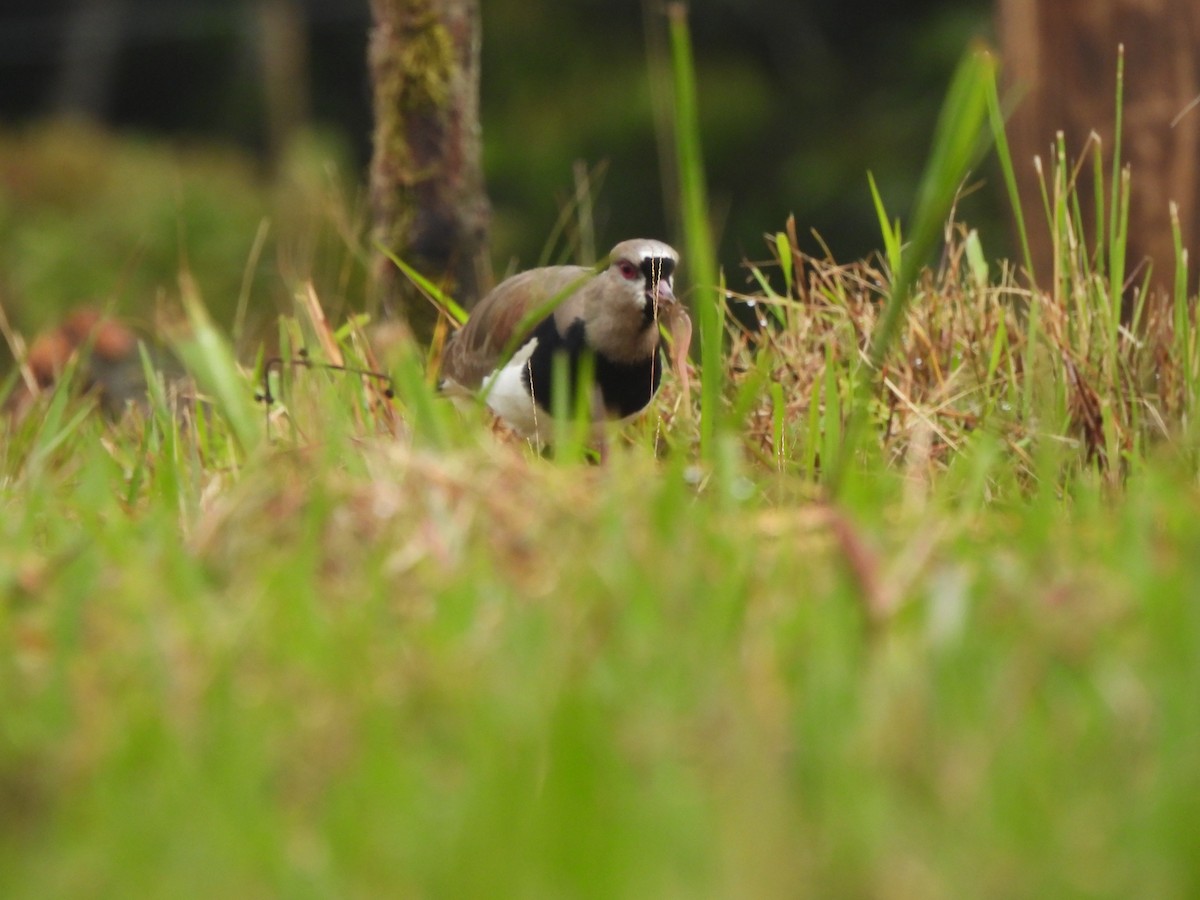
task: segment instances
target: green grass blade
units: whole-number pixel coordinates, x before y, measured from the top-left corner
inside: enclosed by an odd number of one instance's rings
[[[832,462],[830,485],[835,494],[841,489],[847,467],[856,456],[872,392],[908,308],[913,285],[941,238],[945,224],[961,184],[986,147],[983,127],[988,111],[988,98],[995,90],[995,63],[993,57],[984,51],[973,50],[961,61],[953,77],[936,126],[930,156],[919,187],[909,230],[910,244],[904,248],[900,269],[893,272],[890,295],[872,334],[868,352],[869,371],[864,373],[860,366],[852,368],[851,402],[841,450]]]
[[[988,112],[991,133],[1017,230],[1024,266],[1031,283],[1036,284],[1036,277],[1025,218],[1010,148],[1007,138],[1005,122],[999,98],[997,79],[991,78],[987,92]]]
[[[1124,44],[1118,45],[1113,148],[1111,167],[1111,182],[1110,227],[1109,240],[1110,256],[1115,269],[1117,257],[1112,254],[1118,243],[1119,221],[1118,211],[1121,207],[1120,189],[1122,166],[1123,94],[1124,82]],[[1097,241],[1102,238],[1097,234]],[[1121,259],[1125,258],[1122,251]]]
[[[970,168],[979,160],[984,148],[982,126],[987,113],[989,95],[994,91],[995,63],[989,53],[976,50],[969,53],[960,64],[951,82],[935,131],[932,150],[918,192],[909,230],[910,239],[900,271],[895,273],[891,293],[881,319],[872,336],[868,358],[874,371],[880,368],[894,340],[907,307],[913,283],[941,238],[942,231],[958,191]]]
[[[787,234],[783,232],[777,232],[774,238],[775,248],[779,261],[785,284],[785,296],[790,297],[794,296],[794,260],[793,251]]]
[[[704,166],[701,146],[695,68],[685,4],[672,3],[667,6],[672,64],[674,100],[674,140],[679,176],[679,196],[687,268],[690,273],[692,305],[699,321],[702,381],[700,427],[701,457],[710,463],[714,457],[717,426],[724,386],[722,351],[724,336],[723,303],[709,218]]]
[[[443,291],[433,282],[401,259],[387,247],[377,241],[375,245],[376,250],[381,253],[390,261],[439,309],[460,325],[467,321],[468,313],[451,297]]]
[[[209,396],[228,427],[242,453],[253,452],[264,434],[253,399],[253,390],[236,363],[231,347],[215,325],[195,290],[184,286],[183,303],[189,326],[187,333],[176,336],[172,342],[173,349],[201,390]]]
[[[893,225],[889,217],[872,173],[868,171],[867,176],[872,199],[884,244],[886,257],[890,271],[894,276],[901,271],[902,264],[902,238],[901,225],[898,219]]]

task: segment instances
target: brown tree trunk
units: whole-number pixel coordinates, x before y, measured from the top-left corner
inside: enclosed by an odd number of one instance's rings
[[[293,137],[307,125],[309,117],[308,90],[308,46],[305,7],[297,0],[258,0],[256,7],[259,42],[258,48],[263,82],[267,145],[270,161],[277,166]]]
[[[479,116],[480,29],[478,0],[370,0],[374,22],[370,38],[369,62],[374,92],[375,133],[370,176],[370,201],[375,239],[468,307],[478,298],[485,255],[489,212],[482,179]],[[385,314],[404,316],[419,336],[430,333],[436,312],[379,253],[374,270],[379,299]]]
[[[126,35],[128,10],[126,0],[74,0],[66,18],[63,41],[62,61],[55,90],[55,108],[58,113],[100,121],[105,119],[112,96],[119,54]]]
[[[1169,214],[1171,200],[1179,205],[1184,244],[1193,260],[1200,231],[1200,109],[1184,112],[1200,92],[1200,4],[1195,0],[997,0],[999,34],[1007,78],[1021,99],[1008,130],[1038,279],[1045,287],[1052,271],[1050,241],[1032,158],[1039,154],[1048,173],[1056,132],[1063,131],[1069,156],[1079,158],[1092,130],[1101,137],[1107,174],[1114,145],[1116,72],[1119,43],[1125,47],[1122,159],[1132,167],[1127,272],[1138,278],[1147,259],[1153,263],[1156,287],[1170,286],[1175,259]],[[1083,172],[1079,193],[1085,225],[1095,222],[1089,166]]]

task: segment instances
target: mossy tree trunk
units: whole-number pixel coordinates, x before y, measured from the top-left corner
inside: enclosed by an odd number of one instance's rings
[[[1184,244],[1194,262],[1200,228],[1200,109],[1186,110],[1200,92],[1200,4],[1195,0],[998,0],[998,23],[1007,76],[1021,98],[1010,124],[1010,139],[1021,184],[1022,202],[1031,230],[1032,249],[1039,282],[1048,286],[1052,271],[1051,244],[1032,158],[1039,154],[1048,173],[1056,132],[1063,131],[1068,154],[1078,158],[1093,130],[1101,137],[1108,174],[1114,145],[1115,85],[1119,43],[1125,47],[1122,159],[1130,165],[1132,186],[1126,271],[1140,283],[1145,261],[1152,260],[1157,287],[1170,287],[1175,260],[1169,212],[1172,200],[1179,205]],[[1081,171],[1078,193],[1085,224],[1095,222],[1090,165]]]
[[[129,8],[128,0],[73,0],[68,11],[56,13],[53,19],[64,19],[60,67],[54,91],[54,103],[57,113],[101,121],[107,116],[115,87],[120,52],[128,32]]]
[[[478,0],[371,0],[373,24],[369,47],[369,62],[374,94],[375,133],[370,176],[370,199],[374,238],[469,307],[478,297],[486,252],[489,211],[482,178],[479,112],[480,30]],[[376,256],[374,278],[383,312],[406,318],[419,337],[430,334],[436,313],[381,253]]]
[[[309,54],[305,6],[298,0],[257,0],[256,9],[259,57],[263,87],[267,149],[272,164],[278,166],[295,135],[306,127],[309,121],[308,58]]]

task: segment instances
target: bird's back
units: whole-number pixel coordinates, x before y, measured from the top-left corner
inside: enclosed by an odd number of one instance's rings
[[[468,390],[476,390],[501,362],[506,349],[514,352],[541,320],[552,313],[567,323],[578,315],[578,289],[594,274],[592,269],[580,266],[554,266],[529,270],[506,279],[483,298],[472,311],[466,324],[448,340],[443,359],[443,375],[450,381]],[[534,313],[556,299],[562,299],[560,305],[529,322]]]

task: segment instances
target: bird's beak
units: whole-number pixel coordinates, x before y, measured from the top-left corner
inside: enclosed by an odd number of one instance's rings
[[[656,286],[653,292],[653,297],[656,305],[660,310],[664,308],[669,309],[673,307],[678,307],[679,303],[669,282],[664,279],[657,282]]]

